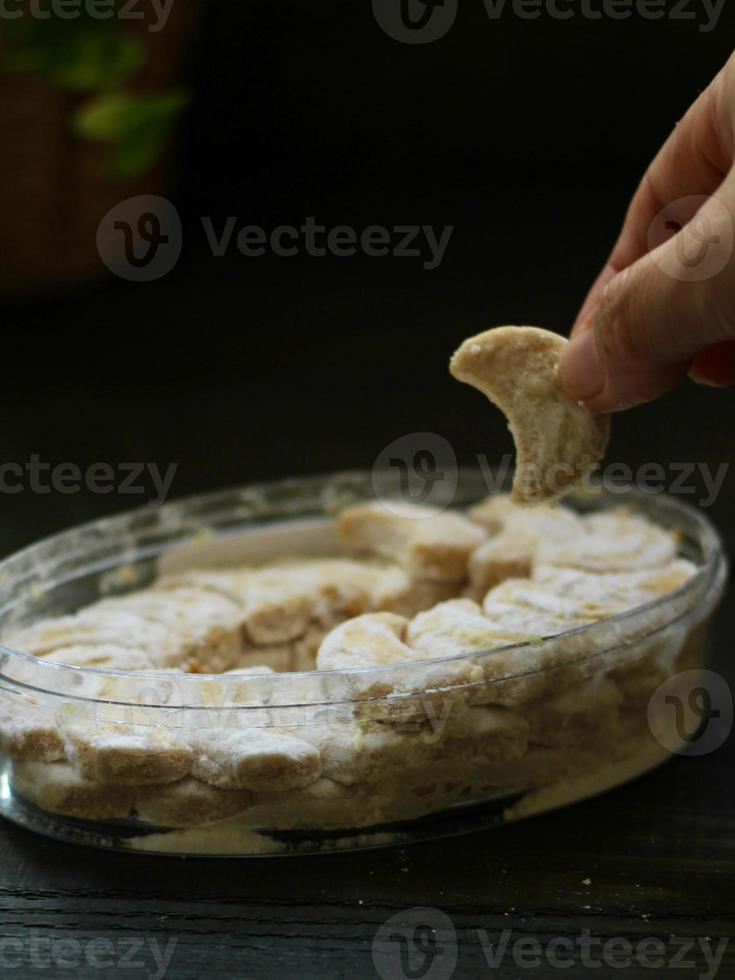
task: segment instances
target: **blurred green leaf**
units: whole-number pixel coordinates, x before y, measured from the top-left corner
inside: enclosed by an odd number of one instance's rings
[[[190,98],[183,92],[175,90],[147,95],[125,93],[119,89],[146,61],[147,51],[143,43],[128,33],[116,17],[101,20],[91,16],[80,7],[81,16],[70,21],[55,16],[43,20],[29,14],[5,23],[5,42],[0,52],[3,56],[1,67],[17,71],[33,72],[55,85],[74,92],[89,93],[91,97],[73,114],[72,121],[73,130],[83,139],[110,144],[109,170],[116,175],[126,177],[146,172],[161,154],[170,138],[172,127]]]
[[[145,63],[145,49],[141,42],[123,32],[117,21],[90,21],[83,18],[71,22],[57,19],[41,20],[25,17],[7,23],[7,67],[19,71],[33,71],[52,83],[74,91],[91,91],[114,87],[128,78]]]
[[[179,90],[149,95],[133,95],[115,92],[100,96],[87,103],[78,110],[73,120],[75,132],[85,139],[113,144],[109,163],[111,171],[118,176],[131,176],[142,173],[149,169],[165,148],[176,120],[189,101],[189,95]]]

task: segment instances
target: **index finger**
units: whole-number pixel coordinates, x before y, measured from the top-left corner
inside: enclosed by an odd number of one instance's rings
[[[621,233],[604,268],[594,283],[581,308],[572,331],[572,336],[591,326],[591,319],[607,284],[615,275],[649,252],[649,230],[655,218],[666,209],[665,221],[672,234],[691,219],[681,199],[694,195],[709,195],[716,191],[732,166],[735,149],[733,130],[735,112],[729,103],[735,103],[735,56],[733,56],[686,113],[648,168],[629,206]]]

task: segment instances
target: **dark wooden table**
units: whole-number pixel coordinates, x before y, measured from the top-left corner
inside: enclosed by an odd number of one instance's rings
[[[349,854],[233,860],[199,860],[120,855],[61,845],[0,821],[0,967],[4,978],[194,977],[261,978],[368,978],[382,975],[401,980],[408,976],[444,980],[450,977],[587,976],[603,977],[714,976],[699,941],[715,953],[721,940],[729,939],[716,976],[735,977],[735,792],[732,738],[718,750],[701,758],[677,758],[657,771],[605,795],[564,810],[501,829],[421,845]],[[395,955],[374,960],[373,942],[379,927],[394,915],[404,920],[413,908],[429,908],[423,919],[438,928],[435,960],[409,960],[416,973],[401,969],[400,944],[387,945]],[[728,635],[734,621],[731,592],[724,604],[714,665],[727,677]],[[498,969],[490,969],[482,943],[507,942]],[[633,963],[626,969],[626,943],[601,945],[616,936],[629,941]],[[549,942],[563,936],[574,942],[573,954]],[[574,962],[562,970],[554,967],[555,959]],[[436,910],[450,917],[450,927]]]

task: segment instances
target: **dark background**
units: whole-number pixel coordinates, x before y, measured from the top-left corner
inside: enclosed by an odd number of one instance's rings
[[[436,43],[413,47],[395,42],[377,26],[369,3],[248,1],[209,2],[192,49],[189,73],[194,102],[182,125],[176,202],[185,220],[185,253],[175,271],[148,285],[107,279],[80,292],[7,304],[2,313],[5,341],[1,423],[4,460],[25,462],[33,452],[47,462],[178,462],[174,496],[252,480],[370,465],[385,444],[405,433],[430,429],[449,438],[464,463],[480,452],[497,455],[512,448],[501,417],[447,375],[447,358],[464,336],[499,323],[534,323],[565,332],[618,230],[629,198],[644,168],[677,120],[729,56],[732,18],[726,9],[715,32],[702,33],[696,21],[518,19],[509,8],[498,21],[489,21],[481,0],[463,2],[453,29]],[[207,253],[200,215],[211,215],[218,227],[229,214],[269,229],[313,215],[321,225],[454,224],[455,231],[441,267],[427,272],[416,258],[243,258],[238,252],[217,260]],[[629,462],[730,461],[734,395],[687,386],[663,401],[616,418],[610,458]],[[136,505],[138,497],[71,494],[1,496],[0,547],[10,549],[70,523]],[[730,519],[720,500],[719,520]]]

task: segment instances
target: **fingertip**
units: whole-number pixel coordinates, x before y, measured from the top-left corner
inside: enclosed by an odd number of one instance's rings
[[[644,396],[636,397],[629,395],[613,394],[611,389],[606,388],[597,394],[587,399],[582,399],[581,403],[590,411],[597,414],[610,414],[630,409],[643,404],[650,399]]]
[[[700,352],[695,358],[688,372],[691,379],[698,384],[713,387],[729,387],[735,385],[735,341],[727,341],[711,346]]]
[[[674,389],[686,376],[689,363],[651,368],[629,362],[613,376],[606,376],[605,385],[601,391],[583,401],[586,407],[593,412],[607,414],[624,411],[653,401]]]
[[[591,411],[604,414],[627,410],[655,399],[675,387],[686,374],[689,363],[666,366],[661,365],[649,366],[629,358],[625,359],[611,372],[609,363],[605,368],[598,348],[596,330],[585,329],[582,333],[571,339],[562,354],[559,366],[559,383],[563,391],[570,399],[583,405]],[[735,357],[735,343],[732,351]]]
[[[604,386],[604,376],[597,348],[595,335],[593,329],[586,329],[571,339],[563,352],[559,366],[559,379],[563,392],[574,401],[587,401],[600,393]]]
[[[599,306],[602,295],[608,282],[617,274],[617,270],[611,263],[607,263],[597,277],[590,290],[581,308],[570,333],[570,337],[574,337],[592,327],[593,317]]]
[[[584,308],[580,313],[580,315],[570,331],[570,340],[571,340],[592,329],[594,325],[592,317]]]

